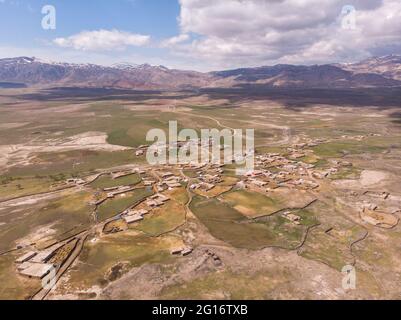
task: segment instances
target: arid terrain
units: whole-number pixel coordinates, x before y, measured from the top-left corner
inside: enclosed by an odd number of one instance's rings
[[[67,88],[0,88],[0,299],[401,299],[401,224],[401,99],[400,88],[315,89],[293,88],[261,88],[256,84],[249,87],[156,91],[138,91],[127,89]],[[242,176],[235,175],[236,165],[191,164],[151,166],[145,157],[147,147],[146,134],[150,129],[159,128],[168,131],[169,121],[177,121],[179,128],[255,129],[255,170]],[[56,287],[51,290],[42,289],[41,279],[44,274],[38,267],[53,266],[56,270]],[[347,265],[356,268],[356,289],[344,289],[342,269]]]

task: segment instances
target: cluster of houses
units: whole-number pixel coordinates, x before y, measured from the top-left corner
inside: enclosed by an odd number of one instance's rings
[[[122,215],[122,217],[128,225],[129,224],[130,224],[138,222],[143,220],[145,215],[149,214],[149,211],[145,209],[136,210],[132,209],[128,210],[126,210]]]
[[[313,150],[308,149],[326,141],[322,139],[315,139],[308,142],[296,144],[288,148],[285,156],[278,153],[268,153],[255,156],[255,165],[258,169],[249,172],[245,174],[245,178],[241,183],[241,187],[268,191],[280,187],[295,188],[303,190],[311,190],[319,188],[319,184],[316,180],[327,178],[334,174],[338,173],[341,168],[352,166],[352,163],[342,160],[333,160],[328,168],[322,169],[316,168],[316,164],[304,163],[301,159],[308,156],[313,155]]]
[[[39,279],[43,279],[47,275],[53,270],[55,270],[58,266],[50,262],[51,258],[56,254],[57,250],[61,248],[65,243],[60,243],[40,252],[31,251],[16,259],[15,261],[19,274],[26,276],[30,278]]]
[[[196,190],[198,189],[206,192],[211,190],[215,188],[217,184],[223,182],[222,175],[224,172],[223,165],[213,164],[209,164],[211,165],[206,165],[202,166],[201,170],[197,171],[197,178],[198,182],[190,185],[190,190]]]
[[[182,177],[178,176],[176,176],[171,172],[163,172],[159,175],[161,176],[161,180],[160,181],[157,185],[157,192],[161,192],[167,189],[171,190],[172,189],[182,187],[181,182],[183,181]]]
[[[145,208],[139,209],[129,209],[125,211],[121,214],[121,218],[124,219],[127,224],[130,224],[142,221],[144,218],[144,216],[150,214],[153,209],[161,207],[167,203],[170,199],[169,197],[160,193],[151,196],[146,199],[144,203],[146,206],[146,210]]]
[[[126,186],[119,186],[115,187],[107,188],[102,189],[106,192],[107,192],[107,198],[113,198],[118,195],[121,194],[123,194],[134,190],[135,188],[136,187]]]
[[[371,133],[366,136],[362,135],[348,136],[350,135],[342,135],[341,138],[344,139],[348,139],[352,140],[361,141],[368,137],[379,137],[382,135],[380,134]]]
[[[166,190],[171,190],[175,188],[179,188],[182,187],[181,181],[182,182],[186,182],[186,180],[179,176],[174,175],[172,172],[161,172],[157,175],[159,176],[158,182],[152,177],[150,177],[146,175],[142,176],[142,181],[145,187],[151,187],[155,186],[155,190],[158,192],[162,192]],[[144,175],[147,172],[143,172]]]
[[[311,169],[311,165],[298,163],[288,164],[289,159],[285,159],[284,164],[280,165],[276,163],[274,167],[277,171],[278,168],[281,171],[273,172],[267,169],[254,170],[245,174],[245,178],[242,182],[245,188],[254,189],[261,191],[270,191],[280,187],[295,188],[305,190],[312,190],[318,188],[320,185],[311,178],[309,170]]]
[[[163,206],[164,204],[170,200],[170,198],[162,194],[158,193],[148,198],[147,202],[146,200],[146,205],[151,208],[155,208]]]

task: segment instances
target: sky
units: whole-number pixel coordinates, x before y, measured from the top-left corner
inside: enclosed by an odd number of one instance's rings
[[[316,64],[357,61],[373,56],[401,54],[401,0],[106,0],[0,0],[0,58],[20,56],[36,57],[48,61],[110,65],[120,63],[163,65],[172,68],[206,71],[284,63],[299,64]],[[50,4],[55,12],[45,10]]]

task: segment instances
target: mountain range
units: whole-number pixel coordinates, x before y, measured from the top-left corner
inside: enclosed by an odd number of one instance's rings
[[[127,63],[116,64],[109,67],[91,64],[49,63],[36,58],[22,57],[0,59],[0,87],[10,87],[33,86],[38,87],[60,86],[145,89],[190,89],[210,87],[221,87],[226,88],[252,84],[270,87],[299,88],[355,88],[378,87],[396,87],[401,86],[401,56],[391,55],[392,56],[376,57],[352,64],[332,64],[307,66],[299,65],[279,65],[237,69],[204,73],[200,72],[169,69],[163,66],[139,65],[134,65]]]

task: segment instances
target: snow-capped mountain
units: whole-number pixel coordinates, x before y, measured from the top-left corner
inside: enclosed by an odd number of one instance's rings
[[[247,84],[255,84],[267,87],[333,88],[368,87],[384,87],[401,86],[401,56],[387,56],[379,58],[372,58],[359,63],[343,65],[319,65],[309,66],[281,65],[252,68],[245,68],[207,73],[169,69],[163,66],[154,66],[147,64],[138,65],[127,63],[116,64],[108,67],[92,64],[79,64],[48,62],[35,58],[23,57],[0,59],[0,82],[10,84],[14,83],[29,86],[79,86],[145,89],[179,89],[209,87],[230,87]]]

